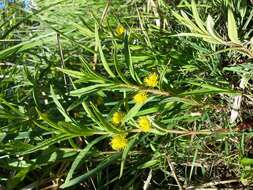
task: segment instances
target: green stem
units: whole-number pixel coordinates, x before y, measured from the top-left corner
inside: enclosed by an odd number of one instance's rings
[[[154,94],[164,96],[171,96],[172,94],[171,92],[163,91],[162,91],[158,89],[154,89],[146,88],[135,85],[122,84],[121,86],[120,84],[120,87],[125,88],[132,89],[136,91],[143,91],[145,92]]]

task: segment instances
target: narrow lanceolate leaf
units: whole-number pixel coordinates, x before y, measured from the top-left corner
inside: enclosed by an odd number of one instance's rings
[[[77,71],[66,69],[59,68],[57,67],[56,69],[74,78],[76,78],[80,79],[84,77],[85,77],[85,73]]]
[[[114,49],[113,53],[114,65],[117,73],[120,78],[124,83],[129,84],[128,80],[126,78],[122,72],[120,66],[118,62],[117,53],[117,43],[114,39],[113,43]]]
[[[186,24],[185,20],[181,15],[174,11],[172,11],[173,16],[182,24],[183,24],[187,26],[187,22]]]
[[[206,29],[205,29],[203,21],[200,19],[199,13],[198,13],[196,4],[195,0],[192,0],[192,5],[191,3],[192,7],[193,17],[195,20],[195,21],[200,29],[205,33],[207,33]]]
[[[220,42],[215,39],[211,36],[210,35],[206,35],[195,33],[180,33],[178,34],[170,35],[170,37],[194,37],[201,38],[205,41],[215,44],[220,44]]]
[[[105,82],[105,78],[97,73],[93,71],[90,65],[86,59],[85,61],[85,58],[81,56],[79,56],[79,58],[84,69],[84,75],[87,76],[87,74],[92,78],[94,79],[90,81],[92,81],[96,82],[101,83]]]
[[[194,156],[192,162],[191,168],[190,171],[189,179],[191,179],[194,169],[196,160],[198,155],[199,149],[199,147],[197,147],[195,151]]]
[[[181,11],[181,15],[184,17],[186,24],[186,25],[192,32],[201,33],[203,32],[191,21],[191,20],[184,11]]]
[[[207,30],[213,39],[219,43],[223,44],[224,43],[222,39],[219,38],[216,34],[214,30],[214,26],[215,24],[213,18],[209,15],[208,14],[207,21]]]
[[[71,95],[74,96],[78,96],[85,95],[91,93],[96,92],[100,90],[110,90],[113,86],[114,88],[115,84],[95,84],[97,85],[93,85],[85,87],[78,89],[75,90],[70,92]]]
[[[95,25],[95,35],[96,43],[99,49],[100,59],[101,57],[102,64],[104,68],[109,75],[109,76],[113,78],[117,77],[115,75],[110,68],[108,63],[107,62],[103,52],[101,42],[99,38],[98,29],[97,25]]]
[[[73,124],[72,123],[59,121],[58,124],[62,129],[64,133],[70,136],[91,136],[95,134],[96,134],[97,131],[95,131],[85,126],[81,127],[77,126]]]
[[[40,119],[44,121],[55,131],[62,131],[62,128],[57,125],[56,123],[52,121],[48,118],[47,114],[43,113],[42,113],[37,109],[35,110],[38,112]],[[41,126],[39,123],[38,125],[36,121],[35,123],[36,125],[44,129],[45,130],[51,131],[50,128]]]
[[[125,161],[130,150],[133,146],[135,142],[138,137],[138,135],[135,136],[130,140],[127,146],[124,150],[122,156],[120,171],[120,173],[119,178],[120,178],[122,177],[125,163]]]
[[[80,81],[85,82],[92,82],[101,83],[105,83],[106,80],[101,76],[98,75],[93,72],[92,73],[86,69],[89,69],[87,68],[86,67],[84,72],[77,71],[66,69],[59,68],[57,67],[56,69],[74,78],[80,79]]]
[[[58,99],[57,98],[57,97],[54,91],[52,86],[50,86],[50,89],[53,100],[57,107],[57,108],[59,111],[64,117],[66,122],[68,122],[72,121],[70,117],[63,107],[62,106]]]
[[[91,108],[92,106],[94,116],[96,117],[95,119],[97,123],[100,127],[106,131],[110,132],[111,133],[118,133],[123,132],[120,129],[116,128],[107,120],[106,120],[96,106],[92,103],[91,104]]]
[[[115,154],[110,157],[109,157],[103,161],[98,164],[97,167],[87,172],[82,175],[71,180],[67,183],[65,183],[59,187],[61,188],[65,188],[70,187],[77,184],[94,175],[111,164],[121,156],[121,153],[117,153]]]
[[[139,111],[143,105],[141,104],[135,104],[128,112],[125,116],[122,121],[122,125],[133,118],[135,116],[136,116]]]
[[[76,23],[72,23],[74,27],[80,31],[80,33],[86,37],[92,38],[94,35],[94,34],[89,28],[85,27],[82,26]]]
[[[127,34],[126,33],[124,40],[124,52],[125,58],[127,65],[129,68],[130,74],[132,78],[132,79],[136,81],[136,76],[135,76],[136,74],[134,70],[133,64],[131,56],[131,53],[129,47],[128,38],[129,38]]]
[[[238,35],[236,23],[233,13],[230,7],[228,10],[228,35],[230,40],[235,43],[240,43],[239,38],[238,40]]]
[[[189,82],[189,84],[196,85],[196,86],[200,86],[200,87],[212,90],[230,91],[231,93],[234,92],[235,94],[235,91],[234,90],[222,88],[212,84],[203,83],[193,82]]]
[[[102,136],[97,138],[96,139],[89,143],[87,145],[78,155],[75,159],[68,173],[66,178],[65,183],[66,185],[69,182],[73,175],[75,170],[83,159],[84,159],[87,154],[92,147],[93,146],[97,143],[104,139],[105,137],[106,139],[106,136]]]
[[[58,135],[56,136],[51,138],[43,141],[43,142],[28,150],[24,152],[18,153],[21,155],[29,154],[40,150],[44,148],[54,144],[61,141],[65,140],[69,138],[73,138],[67,135]]]
[[[0,59],[3,59],[9,56],[14,54],[15,53],[20,52],[33,48],[37,46],[41,46],[42,44],[46,42],[51,41],[53,40],[53,36],[52,38],[53,33],[48,33],[50,34],[43,35],[24,42],[18,44],[0,51]]]
[[[196,89],[179,94],[183,96],[186,95],[203,94],[210,94],[217,93],[234,94],[239,94],[239,93],[233,90],[225,88],[221,88],[210,84],[203,84],[192,82],[190,83],[192,84],[200,87],[202,88]]]

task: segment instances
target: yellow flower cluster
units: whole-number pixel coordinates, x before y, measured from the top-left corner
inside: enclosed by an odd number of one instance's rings
[[[113,148],[114,150],[119,151],[123,149],[127,146],[128,141],[126,137],[126,135],[122,134],[116,134],[118,135],[114,135],[112,138],[111,143],[112,150]]]
[[[115,35],[118,37],[122,36],[125,32],[125,28],[121,25],[118,25],[116,29],[115,30]]]
[[[145,85],[153,88],[157,86],[158,82],[158,80],[159,76],[155,73],[153,73],[148,76],[144,78],[144,81]]]
[[[141,131],[145,132],[149,132],[150,131],[152,126],[151,127],[151,123],[148,117],[147,116],[143,116],[139,118],[138,121],[138,126]]]
[[[128,141],[125,134],[117,134],[113,136],[111,140],[111,146],[113,150],[119,151],[123,149],[127,146]],[[143,132],[147,132],[151,131],[152,127],[152,125],[148,116],[143,116],[138,118],[138,128]],[[146,92],[141,91],[134,95],[133,100],[135,103],[140,105],[144,104],[148,100],[148,96]],[[158,82],[158,76],[156,73],[152,73],[144,79],[144,82],[146,86],[153,87],[157,86]],[[115,112],[112,117],[112,123],[115,125],[119,125],[122,121],[124,117],[124,114],[121,112]],[[124,27],[120,26],[118,26],[116,30],[116,34],[118,35],[122,35],[125,31]]]
[[[112,117],[112,123],[115,125],[119,125],[122,121],[122,120],[124,117],[124,113],[120,112],[115,112]]]
[[[143,104],[147,101],[148,97],[146,93],[144,92],[140,92],[136,94],[133,98],[134,102],[137,104]]]

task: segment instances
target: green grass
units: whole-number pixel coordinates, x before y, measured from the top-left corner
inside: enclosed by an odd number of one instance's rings
[[[252,28],[253,6],[251,2],[246,0],[178,1],[149,0],[115,1],[72,0],[56,1],[45,0],[37,2],[39,8],[24,12],[20,0],[0,12],[0,179],[0,188],[9,189],[50,189],[155,189],[252,188],[253,179],[252,170],[253,161],[252,144],[252,105],[253,47]],[[123,150],[112,150],[112,140],[119,134],[125,136],[127,143],[121,142]],[[151,125],[151,130],[143,133],[138,126],[140,116],[147,116]],[[154,88],[146,85],[145,80],[152,73],[158,73],[158,83]],[[148,99],[142,104],[135,103],[134,96],[139,93],[146,93]],[[113,124],[114,113],[118,111],[125,113],[119,125]],[[116,32],[120,25],[124,27],[124,31],[121,35]]]

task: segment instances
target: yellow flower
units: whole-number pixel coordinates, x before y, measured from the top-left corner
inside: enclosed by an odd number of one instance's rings
[[[115,30],[115,35],[118,37],[122,36],[125,32],[125,28],[121,25],[118,25],[116,29]]]
[[[144,104],[146,102],[148,98],[146,93],[144,92],[140,92],[136,94],[133,98],[134,102],[137,104]]]
[[[144,78],[145,85],[150,87],[154,87],[157,86],[158,82],[158,77],[157,73],[153,73],[151,74],[147,77]]]
[[[111,141],[111,145],[112,149],[116,150],[117,151],[124,149],[127,145],[128,141],[126,138],[126,135],[122,134],[118,134],[118,135],[113,136]]]
[[[112,117],[112,123],[115,125],[119,125],[121,122],[124,116],[125,115],[121,112],[115,112]]]
[[[139,118],[138,121],[138,126],[140,130],[141,128],[141,131],[145,132],[149,132],[151,129],[151,123],[147,116],[143,116]]]

